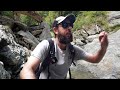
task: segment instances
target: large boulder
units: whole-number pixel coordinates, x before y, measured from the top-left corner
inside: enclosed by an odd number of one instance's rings
[[[120,25],[120,11],[109,11],[108,15],[108,19],[109,25],[111,27],[117,26],[115,25]]]
[[[49,26],[46,22],[42,22],[40,26],[43,27],[42,33],[41,33],[39,37],[39,41],[41,41],[45,39],[52,38],[50,31],[50,27]]]
[[[84,27],[81,29],[73,32],[73,43],[83,48],[84,48],[84,44],[85,45],[90,42],[91,42],[96,38],[97,38],[99,33],[103,31],[105,29],[103,27],[97,24],[93,24],[93,25],[86,27]]]
[[[102,60],[98,63],[90,63],[83,60],[79,60],[77,63],[77,65],[75,68],[74,66],[72,67],[73,75],[74,78],[84,78],[88,79],[92,78],[92,79],[96,78],[101,79],[119,79],[120,77],[120,39],[119,41],[120,35],[120,30],[116,32],[109,35],[108,36],[109,41],[109,45],[107,49],[107,51],[105,55]],[[96,39],[94,39],[93,42],[87,44],[84,49],[88,52],[90,53],[94,53],[93,54],[97,52],[95,51],[98,51],[100,47],[100,44],[98,38]],[[83,77],[80,77],[81,76]]]
[[[19,72],[23,63],[27,61],[27,57],[29,56],[29,50],[28,50],[24,47],[16,43],[14,39],[13,34],[10,28],[6,26],[0,25],[0,61],[2,61],[4,65],[5,70],[12,73],[9,74],[11,74],[11,78],[15,75],[19,74]]]

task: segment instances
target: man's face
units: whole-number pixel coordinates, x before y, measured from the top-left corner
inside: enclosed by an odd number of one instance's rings
[[[71,24],[67,22],[65,22],[61,23],[58,27],[58,36],[57,34],[59,42],[63,44],[68,44],[73,41],[73,36],[71,32],[72,27],[73,29],[73,24]],[[64,26],[63,27],[63,25],[64,25]]]

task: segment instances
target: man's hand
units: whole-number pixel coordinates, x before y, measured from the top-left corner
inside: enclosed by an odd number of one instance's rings
[[[101,49],[102,49],[106,50],[108,46],[108,40],[107,33],[104,31],[100,33],[99,36],[99,40],[101,44]]]
[[[106,52],[108,46],[108,42],[107,33],[103,31],[103,33],[102,31],[99,35],[99,42],[100,40],[101,48],[95,53],[96,54],[90,55],[87,57],[87,61],[94,63],[97,63],[101,61]]]

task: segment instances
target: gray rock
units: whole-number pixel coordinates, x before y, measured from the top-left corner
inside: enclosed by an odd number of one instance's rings
[[[119,41],[120,35],[120,30],[114,33],[109,35],[108,37],[109,41],[109,45],[107,49],[107,51],[105,55],[102,60],[98,63],[90,63],[83,60],[79,60],[77,63],[77,67],[75,68],[76,67],[71,67],[75,70],[72,70],[77,72],[77,76],[79,76],[78,73],[78,71],[80,75],[83,74],[83,70],[86,74],[84,75],[88,74],[88,76],[86,76],[86,79],[92,78],[90,77],[93,76],[92,79],[96,78],[101,79],[119,79],[120,77],[120,39]],[[90,53],[94,53],[93,54],[97,52],[100,47],[100,44],[98,39],[94,39],[93,42],[87,44],[84,49],[88,52]],[[80,78],[82,77],[78,77],[76,78]]]
[[[21,31],[23,30],[17,32],[17,34],[21,35],[23,37],[23,41],[22,39],[21,42],[24,41],[25,43],[26,47],[29,49],[31,49],[32,48],[33,49],[39,44],[39,42],[36,37],[35,39],[35,35],[34,37],[29,31]],[[31,48],[29,48],[30,46],[28,45],[26,45],[27,43],[31,45],[31,46],[32,47]],[[19,41],[20,43],[20,40]]]
[[[11,79],[11,77],[10,73],[6,71],[1,63],[0,64],[0,79]]]
[[[52,37],[50,33],[50,28],[47,23],[43,22],[41,23],[41,27],[45,27],[44,28],[42,32],[39,37],[39,41],[41,41],[45,39],[51,38]]]
[[[120,11],[109,11],[108,16],[108,20],[110,28],[111,27],[118,25],[120,25]]]
[[[98,38],[98,34],[89,36],[86,38],[88,42],[92,42],[94,39]]]
[[[1,47],[0,52],[0,61],[2,61],[4,65],[5,69],[6,70],[15,74],[16,73],[20,71],[21,65],[24,64],[22,63],[26,61],[28,56],[27,56],[28,54],[27,53],[28,51],[22,46],[18,44],[14,41],[14,38],[12,34],[10,29],[4,26],[3,25],[0,29],[0,43],[1,45],[2,43],[3,47]],[[3,44],[3,39],[5,43]]]

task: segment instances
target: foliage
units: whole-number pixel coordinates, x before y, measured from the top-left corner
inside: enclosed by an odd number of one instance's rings
[[[45,18],[46,16],[47,18],[49,11],[36,11],[39,15],[43,17],[43,21]]]
[[[108,28],[107,21],[107,14],[106,16],[107,12],[105,11],[81,11],[80,14],[79,13],[76,19],[76,22],[74,24],[74,30],[76,30],[80,29],[84,26],[88,26],[92,24],[98,24],[104,26],[104,28]]]
[[[7,16],[11,18],[14,18],[13,11],[1,11],[1,13],[3,16]]]
[[[108,31],[116,31],[120,29],[120,25],[117,25],[109,28],[111,29]]]
[[[76,17],[77,15],[79,12],[80,11],[58,11],[60,17],[60,15],[66,16],[67,14],[71,14],[71,13],[75,15]]]
[[[50,27],[51,27],[53,22],[55,18],[62,15],[65,16],[68,14],[73,13],[76,17],[76,22],[75,20],[73,31],[78,30],[82,28],[87,26],[88,27],[93,24],[98,24],[104,27],[106,31],[107,30],[108,30],[110,29],[108,25],[107,18],[107,11],[35,11],[39,14],[40,14],[41,17],[42,15],[43,21],[47,22]],[[32,25],[36,25],[38,24],[35,20],[28,16],[24,15],[20,15],[20,21],[28,25],[28,26]],[[14,18],[13,11],[2,11],[2,15],[9,16],[7,17]]]
[[[52,24],[54,20],[58,15],[58,12],[54,11],[49,11],[47,17],[45,17],[45,22],[47,22],[48,23],[51,28],[52,26]]]
[[[33,25],[37,25],[37,22],[33,19],[30,17],[26,15],[21,14],[20,16],[20,20],[23,24],[24,23],[29,26]]]

